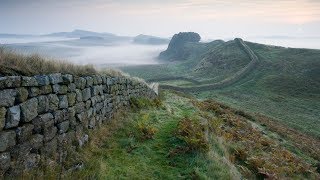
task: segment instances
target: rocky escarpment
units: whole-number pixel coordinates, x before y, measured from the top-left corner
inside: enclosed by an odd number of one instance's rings
[[[75,149],[82,146],[87,142],[89,138],[86,132],[90,129],[94,129],[110,119],[119,109],[128,107],[130,98],[137,98],[141,97],[154,98],[158,95],[155,90],[158,85],[149,86],[145,83],[127,78],[121,77],[112,77],[100,75],[81,77],[77,77],[70,75],[57,73],[59,74],[41,75],[31,77],[19,76],[12,76],[0,77],[0,176],[14,176],[39,166],[40,160],[46,159],[45,162],[56,161],[60,161],[65,155],[66,149]]]
[[[181,32],[179,33],[174,35],[171,40],[168,46],[167,50],[164,51],[160,53],[159,58],[159,59],[173,61],[181,60],[185,60],[190,54],[190,49],[186,49],[185,45],[188,43],[195,43],[199,42],[201,38],[199,34],[198,33],[190,32]]]

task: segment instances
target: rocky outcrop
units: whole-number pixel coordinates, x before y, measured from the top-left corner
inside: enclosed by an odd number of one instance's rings
[[[189,49],[186,49],[185,46],[188,43],[195,43],[199,42],[201,38],[199,34],[198,33],[190,32],[181,32],[179,33],[174,35],[171,40],[166,51],[161,52],[159,56],[159,59],[173,61],[185,60],[190,54]]]
[[[13,176],[36,167],[39,165],[40,159],[45,158],[54,161],[58,160],[67,148],[79,146],[83,146],[90,138],[86,132],[89,129],[95,129],[112,118],[119,109],[128,107],[130,98],[146,97],[151,99],[157,97],[157,84],[150,86],[142,82],[128,78],[120,77],[113,77],[98,75],[82,77],[76,77],[71,75],[58,73],[49,75],[40,75],[32,77],[11,76],[5,77],[0,77],[0,176]]]

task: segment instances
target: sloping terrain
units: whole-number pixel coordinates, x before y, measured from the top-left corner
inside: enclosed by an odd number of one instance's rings
[[[136,76],[159,82],[163,88],[169,88],[181,91],[191,92],[194,96],[201,99],[214,98],[231,106],[255,113],[260,113],[275,120],[286,124],[290,127],[317,137],[320,137],[320,71],[320,50],[306,49],[288,48],[266,45],[243,41],[244,43],[258,58],[258,62],[251,68],[249,73],[241,73],[250,63],[250,55],[234,40],[229,42],[217,41],[210,43],[186,42],[181,50],[190,52],[183,61],[176,58],[174,62],[158,65],[154,65],[150,68],[140,66],[123,68],[124,71]],[[237,76],[239,72],[241,76]],[[226,81],[231,83],[223,83]],[[223,86],[219,85],[222,82]]]
[[[70,155],[69,160],[64,163],[65,168],[46,171],[45,176],[53,178],[59,173],[63,174],[62,178],[109,179],[239,179],[245,178],[252,179],[273,178],[280,179],[287,178],[302,179],[316,179],[320,177],[316,166],[319,159],[319,141],[304,135],[302,141],[298,138],[294,138],[296,133],[280,123],[276,128],[267,122],[268,118],[256,116],[234,109],[212,100],[200,101],[180,93],[166,91],[161,94],[161,99],[151,101],[144,99],[132,99],[131,102],[133,110],[119,115],[106,126],[100,128],[99,133],[93,134],[89,145],[78,154]],[[294,143],[300,143],[299,147],[291,148]],[[70,169],[80,162],[84,163],[76,168]],[[288,136],[282,136],[284,132]]]

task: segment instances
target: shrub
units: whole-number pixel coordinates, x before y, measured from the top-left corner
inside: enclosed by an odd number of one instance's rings
[[[187,118],[183,118],[183,119],[179,121],[178,125],[177,136],[180,140],[184,141],[185,145],[186,145],[188,150],[191,151],[207,151],[209,148],[209,144],[207,139],[206,139],[203,125],[200,124],[199,120],[194,120]]]
[[[137,123],[137,128],[140,135],[140,139],[143,140],[153,139],[153,137],[157,131],[157,129],[150,124],[149,118],[149,114],[144,114],[144,116],[143,114],[141,118]]]

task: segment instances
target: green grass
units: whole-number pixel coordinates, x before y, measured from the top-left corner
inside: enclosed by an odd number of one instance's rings
[[[98,147],[94,146],[88,147],[81,152],[87,157],[85,169],[69,175],[73,177],[105,179],[203,179],[231,179],[230,168],[218,159],[211,158],[205,153],[195,151],[193,152],[182,152],[170,157],[170,152],[176,148],[183,145],[183,142],[175,136],[179,120],[186,116],[191,116],[195,114],[197,110],[191,103],[189,99],[166,93],[164,105],[158,108],[146,108],[127,114],[125,118],[117,122],[118,129],[113,132],[108,138],[100,139]],[[151,126],[156,132],[151,139],[144,139],[140,127],[141,123],[145,126]],[[211,151],[213,151],[220,146],[216,144]]]

